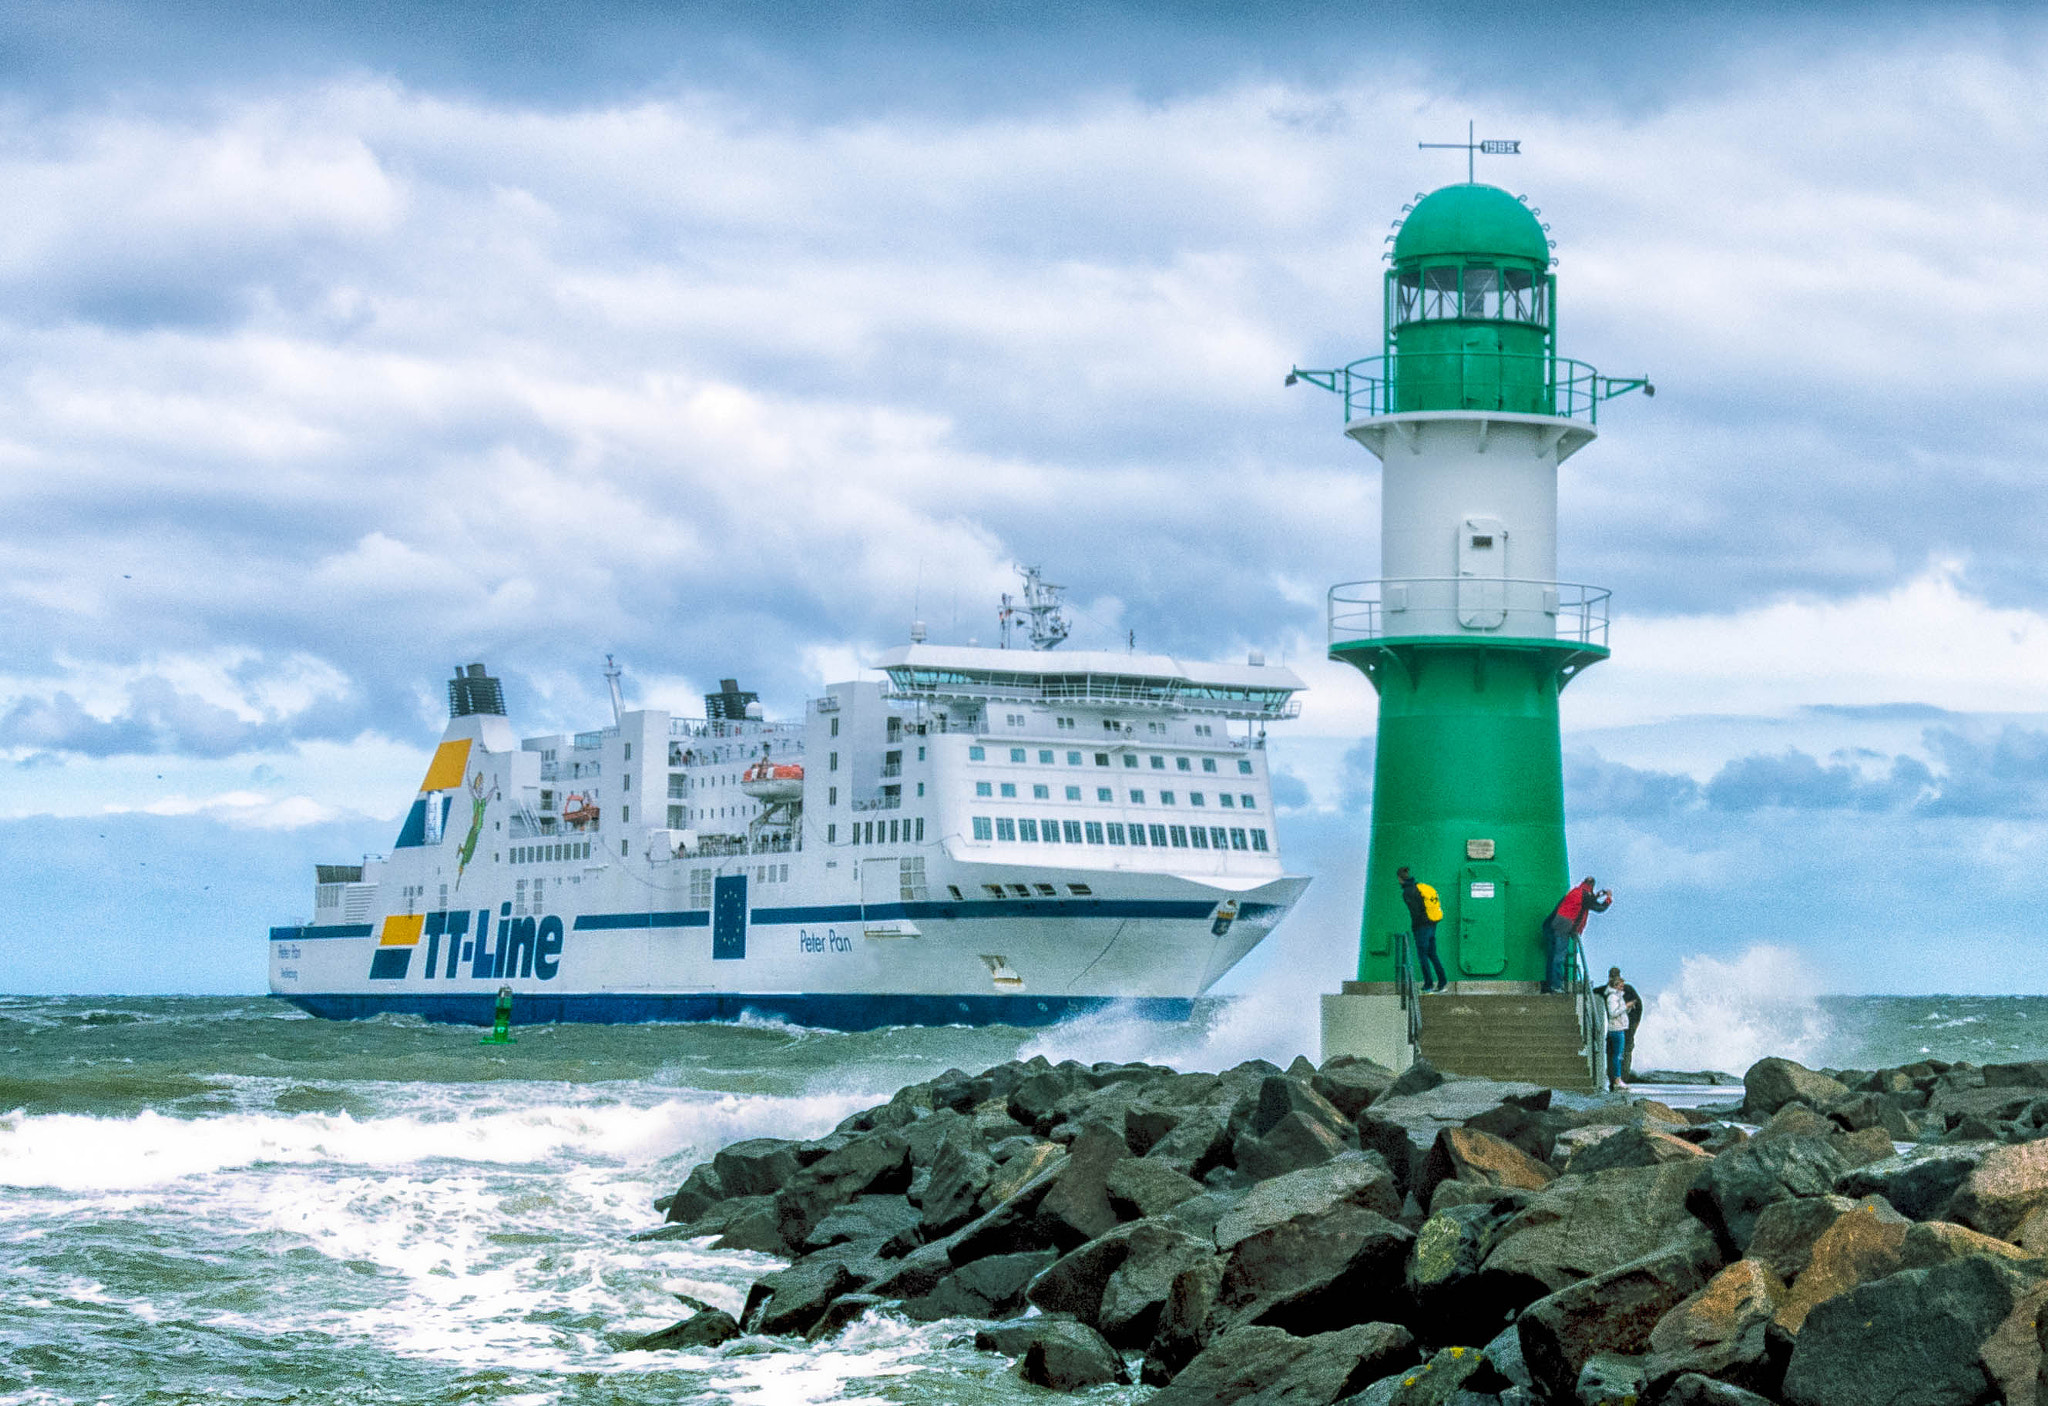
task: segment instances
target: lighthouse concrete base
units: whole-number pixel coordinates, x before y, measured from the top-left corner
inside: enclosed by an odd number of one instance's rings
[[[1399,1072],[1408,1069],[1416,1054],[1408,1039],[1408,1018],[1393,983],[1346,982],[1344,992],[1321,996],[1321,1062],[1340,1056],[1367,1058]]]

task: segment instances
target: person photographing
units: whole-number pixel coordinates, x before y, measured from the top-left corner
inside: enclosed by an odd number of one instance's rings
[[[1570,940],[1582,936],[1591,913],[1606,911],[1612,904],[1612,891],[1596,889],[1596,879],[1587,876],[1560,900],[1544,923],[1547,948],[1546,974],[1542,989],[1545,994],[1560,994],[1564,989],[1564,973]]]
[[[1443,914],[1439,893],[1432,886],[1416,881],[1407,865],[1396,870],[1403,897],[1411,916],[1411,931],[1417,952],[1419,974],[1422,980],[1422,992],[1446,991],[1448,982],[1436,950],[1436,931]]]

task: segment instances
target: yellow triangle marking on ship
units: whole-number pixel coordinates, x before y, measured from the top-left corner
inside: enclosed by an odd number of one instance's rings
[[[463,785],[466,763],[471,747],[471,739],[456,739],[439,744],[420,788],[421,793],[455,789]]]
[[[389,915],[385,920],[379,946],[416,946],[420,940],[424,919],[424,914]]]

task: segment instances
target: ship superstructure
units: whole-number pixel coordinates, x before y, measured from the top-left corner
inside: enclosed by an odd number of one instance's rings
[[[917,645],[884,654],[877,680],[834,683],[795,721],[766,721],[754,696],[727,679],[698,719],[615,705],[613,725],[585,733],[516,738],[496,681],[472,664],[450,684],[451,717],[391,853],[320,870],[312,921],[271,930],[271,990],[318,1015],[347,1017],[397,1010],[439,1020],[485,1022],[498,987],[512,986],[521,1022],[735,1019],[750,1012],[845,1029],[908,1023],[1044,1023],[1120,1001],[1142,1015],[1175,1019],[1266,936],[1307,886],[1281,864],[1265,750],[1265,725],[1294,715],[1300,680],[1283,666],[1194,664],[1161,655]]]

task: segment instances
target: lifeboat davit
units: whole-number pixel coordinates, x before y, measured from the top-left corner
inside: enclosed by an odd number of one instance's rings
[[[564,806],[561,816],[563,822],[580,831],[588,825],[594,825],[599,821],[600,808],[581,794],[570,794],[564,798]]]
[[[763,758],[746,768],[741,777],[741,787],[745,794],[755,799],[768,802],[786,802],[801,798],[804,775],[802,764],[771,762]]]

